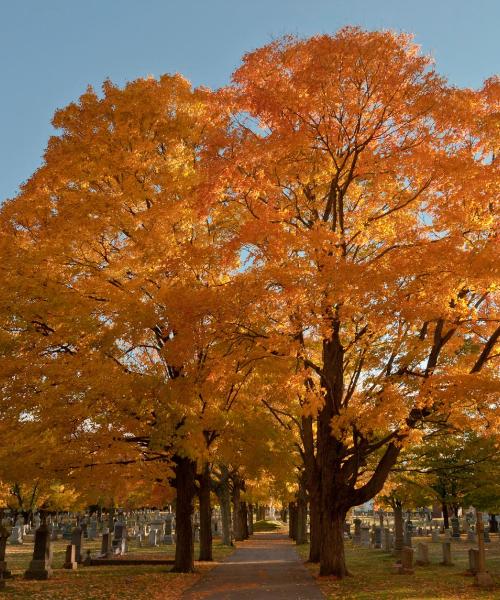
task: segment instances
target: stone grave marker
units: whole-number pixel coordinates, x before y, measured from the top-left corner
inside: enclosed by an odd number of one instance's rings
[[[426,543],[419,542],[417,545],[417,557],[416,564],[422,566],[426,566],[430,564],[429,557],[429,549]]]
[[[112,549],[112,544],[111,535],[108,528],[106,528],[103,533],[101,543],[101,552],[100,556],[103,558],[107,558],[111,555]]]
[[[468,551],[469,568],[469,572],[475,576],[478,571],[478,556],[479,550],[475,548],[470,548]]]
[[[401,554],[401,563],[397,563],[395,566],[395,572],[398,574],[414,574],[413,564],[413,560],[414,552],[413,548],[403,547]]]
[[[444,566],[453,566],[453,564],[451,558],[451,542],[449,541],[444,541],[442,544],[442,548],[443,558],[442,562],[440,564]]]
[[[76,559],[76,546],[73,544],[69,544],[66,548],[65,557],[65,561],[63,565],[63,569],[76,570],[78,565]]]
[[[33,557],[25,574],[25,578],[28,579],[45,580],[50,578],[52,574],[51,561],[52,563],[52,551],[50,529],[46,522],[42,522],[42,524],[35,532],[35,539]]]
[[[82,561],[83,534],[83,531],[79,524],[72,530],[71,541],[71,545],[75,545],[75,559],[77,563],[81,563]]]
[[[22,545],[23,543],[23,530],[21,525],[16,524],[12,529],[11,533],[9,539],[8,537],[9,544],[14,545]]]
[[[370,545],[370,530],[368,526],[362,526],[361,529],[361,545],[367,549]]]
[[[493,580],[489,572],[486,570],[484,529],[483,516],[482,512],[476,510],[476,528],[478,536],[478,543],[477,564],[476,562],[477,570],[475,576],[476,585],[485,588],[491,588],[493,585]]]

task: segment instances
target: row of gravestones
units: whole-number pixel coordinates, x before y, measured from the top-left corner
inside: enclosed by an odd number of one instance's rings
[[[25,578],[45,580],[52,576],[52,543],[51,526],[43,522],[35,532],[33,556],[28,568],[25,573]],[[114,554],[125,554],[127,550],[127,526],[118,522],[114,527],[113,538],[108,531],[103,534],[100,557],[106,558]],[[83,561],[83,548],[84,538],[82,528],[78,525],[72,530],[71,543],[67,546],[64,567],[68,569],[76,569],[79,563],[90,563],[90,551],[87,551],[87,559]],[[9,536],[9,530],[4,525],[0,525],[0,587],[5,586],[5,580],[11,576],[5,559],[7,543]],[[151,531],[158,532],[157,528]]]
[[[354,528],[353,543],[359,545],[366,547],[381,548],[383,544],[383,539],[390,531],[390,535],[394,536],[394,532],[386,528],[379,526],[372,526],[362,525],[361,519],[354,519]],[[403,532],[403,540],[404,546],[412,547],[413,528],[407,524]],[[450,529],[444,529],[444,541],[461,540],[460,532],[455,536]],[[436,543],[440,542],[440,531],[438,527],[431,529],[431,538],[432,542]],[[467,532],[467,542],[474,543],[477,541],[477,534],[474,529],[470,528]],[[484,529],[482,534],[485,542],[488,543],[491,541],[489,530]],[[346,523],[344,529],[345,537],[351,537],[350,530],[350,524]]]
[[[411,546],[411,536],[404,535],[403,547],[396,548],[393,532],[389,528],[373,527],[371,531],[369,527],[363,527],[360,520],[355,520],[355,530],[353,542],[366,547],[382,548],[385,552],[394,554],[399,560],[395,566],[395,573],[408,574],[413,573],[414,550]],[[484,543],[490,541],[489,531],[485,531],[482,520],[478,520],[477,527],[477,535],[474,531],[474,542],[478,543],[478,548],[470,548],[468,552],[469,562],[469,572],[475,576],[476,583],[482,587],[491,587],[493,583],[490,574],[486,571]],[[442,566],[453,566],[452,557],[452,533],[445,529],[445,538],[442,544]],[[428,544],[419,541],[417,545],[417,555],[416,564],[421,566],[430,565]],[[440,542],[437,528],[432,538],[432,542]]]

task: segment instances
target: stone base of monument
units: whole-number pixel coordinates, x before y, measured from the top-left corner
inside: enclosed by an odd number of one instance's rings
[[[26,579],[45,580],[50,578],[52,575],[52,568],[48,565],[46,560],[32,560],[27,571],[26,571],[24,575]]]
[[[493,587],[494,583],[490,573],[485,571],[486,572],[480,572],[476,573],[475,578],[475,584],[480,587],[485,588],[489,588]]]

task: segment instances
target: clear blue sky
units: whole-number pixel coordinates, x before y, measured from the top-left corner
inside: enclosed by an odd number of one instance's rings
[[[455,85],[479,87],[484,79],[500,71],[500,0],[0,0],[0,67],[2,90],[0,97],[0,201],[15,194],[18,187],[41,163],[41,157],[52,130],[50,121],[55,110],[78,98],[89,83],[98,87],[107,76],[119,84],[149,74],[157,76],[166,72],[181,72],[196,85],[220,86],[227,83],[242,54],[286,33],[304,36],[320,33],[330,33],[347,24],[355,24],[370,29],[390,28],[414,33],[418,43],[435,57],[438,70]]]

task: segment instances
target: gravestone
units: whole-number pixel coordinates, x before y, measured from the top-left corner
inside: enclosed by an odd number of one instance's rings
[[[487,530],[485,529],[483,533],[484,541],[485,543],[489,543],[491,542],[489,530]]]
[[[112,545],[113,554],[122,555],[126,553],[127,527],[122,523],[116,523],[114,528],[114,532],[113,536]]]
[[[413,525],[410,519],[408,519],[405,526],[404,537],[404,545],[411,548],[412,546]]]
[[[151,546],[156,546],[158,545],[157,536],[158,538],[158,533],[156,529],[152,529],[149,531],[148,540],[148,545]]]
[[[169,545],[173,544],[172,525],[172,515],[168,514],[165,519],[165,531],[163,541],[164,544],[168,544]],[[212,520],[212,525],[214,522],[214,520]]]
[[[460,525],[458,517],[455,516],[451,518],[452,532],[452,538],[459,539],[460,539]]]
[[[10,536],[8,540],[11,545],[19,545],[23,544],[23,530],[21,525],[15,525],[12,529]]]
[[[452,537],[452,534],[450,529],[449,528],[445,528],[444,531],[444,541],[451,541]]]
[[[401,554],[401,563],[397,563],[395,566],[395,572],[398,574],[414,574],[413,563],[414,549],[407,547],[403,547]]]
[[[109,529],[105,529],[102,536],[101,547],[101,554],[100,556],[104,558],[108,558],[111,554],[112,550],[111,535],[109,531]]]
[[[390,528],[385,528],[384,531],[384,551],[388,553],[392,553],[393,538],[392,534],[389,529]]]
[[[355,518],[353,522],[354,524],[354,530],[353,543],[358,545],[361,544],[361,521],[359,518]]]
[[[368,548],[370,545],[370,530],[368,526],[362,526],[361,529],[361,545],[364,547]]]
[[[469,527],[469,528],[467,532],[467,542],[474,543],[478,542],[477,541],[477,537],[476,533],[472,527]]]
[[[431,541],[434,543],[438,543],[440,540],[439,534],[439,530],[437,528],[433,528],[431,534]]]
[[[379,525],[375,527],[374,536],[374,547],[379,550],[382,546],[382,529]]]
[[[469,572],[474,575],[476,575],[478,571],[478,563],[479,559],[478,554],[479,554],[479,550],[475,548],[471,548],[468,550],[469,568]]]
[[[0,524],[0,579],[5,579],[11,577],[11,572],[7,569],[7,565],[5,560],[6,550],[7,541],[9,537],[9,530],[2,524]]]
[[[343,533],[344,533],[344,537],[350,539],[351,535],[351,524],[347,522],[344,522]]]
[[[480,587],[487,588],[491,588],[494,584],[493,580],[489,572],[486,570],[484,530],[483,515],[481,511],[476,511],[476,528],[478,536],[478,541],[477,564],[476,562],[477,571],[475,575],[475,583]]]
[[[91,520],[88,527],[87,531],[88,537],[89,540],[93,540],[97,539],[98,535],[98,531],[97,522],[96,520]]]
[[[420,542],[417,545],[417,557],[416,564],[421,566],[425,566],[429,565],[429,549],[427,544]]]
[[[444,541],[442,544],[443,561],[440,564],[444,566],[453,566],[453,564],[451,558],[451,542],[449,541]]]
[[[52,570],[51,565],[52,557],[51,534],[49,526],[43,521],[42,524],[35,532],[35,538],[33,556],[27,571],[25,573],[25,578],[28,579],[44,580],[50,578],[52,574]]]
[[[81,563],[82,561],[83,534],[82,528],[78,524],[72,531],[71,541],[71,545],[75,545],[75,559],[77,563]]]
[[[69,544],[66,548],[65,557],[65,561],[63,565],[63,569],[76,570],[78,565],[76,559],[76,546],[73,544]]]

